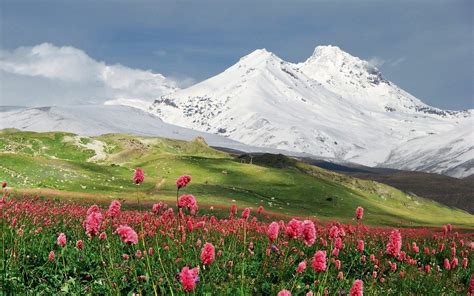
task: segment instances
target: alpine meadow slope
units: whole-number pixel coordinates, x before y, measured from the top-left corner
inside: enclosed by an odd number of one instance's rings
[[[435,226],[447,223],[469,228],[474,227],[474,216],[464,211],[448,207],[424,198],[402,192],[392,187],[371,181],[361,180],[331,172],[294,160],[284,167],[277,168],[268,163],[264,165],[244,163],[228,154],[211,148],[199,139],[190,142],[160,138],[117,134],[111,134],[94,137],[79,136],[71,133],[54,132],[42,133],[3,130],[0,135],[0,178],[7,181],[13,194],[37,194],[87,202],[107,203],[111,199],[120,198],[133,206],[138,199],[147,204],[162,201],[173,205],[176,200],[175,178],[183,173],[192,175],[194,192],[203,210],[209,205],[226,208],[234,202],[241,207],[257,208],[261,205],[268,211],[278,215],[296,215],[324,221],[340,220],[346,222],[352,221],[354,207],[363,206],[368,213],[367,224],[410,226],[418,225]],[[145,173],[145,181],[139,188],[129,181],[135,167],[142,167]]]

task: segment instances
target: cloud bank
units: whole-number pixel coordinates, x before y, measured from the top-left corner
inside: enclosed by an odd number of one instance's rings
[[[119,64],[108,65],[103,62],[95,60],[79,49],[67,46],[58,47],[49,43],[44,43],[31,47],[20,47],[12,51],[0,51],[0,105],[21,105],[30,106],[53,105],[62,105],[92,103],[100,103],[113,99],[131,99],[152,100],[163,94],[172,92],[178,87],[179,83],[160,74],[149,71],[134,69]]]

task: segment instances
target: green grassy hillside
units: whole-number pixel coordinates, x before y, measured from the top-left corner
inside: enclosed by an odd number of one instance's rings
[[[262,204],[268,210],[285,214],[312,217],[323,220],[339,219],[346,222],[352,220],[356,206],[364,206],[367,223],[382,225],[436,225],[451,223],[467,226],[474,226],[474,216],[463,211],[446,207],[426,199],[406,194],[389,186],[371,181],[361,180],[327,171],[323,169],[279,156],[272,165],[272,155],[266,155],[262,163],[249,164],[245,159],[236,159],[226,153],[209,148],[203,141],[198,139],[190,142],[158,138],[123,135],[105,135],[97,137],[80,137],[74,134],[54,132],[48,133],[21,132],[13,130],[5,130],[0,133],[0,178],[8,181],[14,191],[21,192],[53,194],[66,197],[107,199],[116,198],[134,201],[139,197],[146,201],[163,200],[173,202],[175,198],[175,180],[179,175],[188,174],[193,177],[192,186],[186,190],[196,196],[201,206],[217,204],[227,206],[235,202],[240,207],[249,206],[255,208]],[[143,167],[146,177],[145,182],[140,186],[132,185],[131,178],[135,167]]]

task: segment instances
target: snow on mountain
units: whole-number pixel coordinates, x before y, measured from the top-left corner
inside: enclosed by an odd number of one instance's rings
[[[384,163],[384,166],[389,167],[408,170],[422,170],[428,172],[434,172],[448,175],[459,178],[472,175],[474,174],[474,118],[471,117],[469,121],[459,128],[438,134],[414,139],[407,142],[392,150],[392,151]]]
[[[246,145],[224,137],[181,127],[165,123],[156,116],[138,109],[125,106],[81,105],[79,106],[43,107],[33,108],[0,106],[0,129],[15,128],[20,130],[41,132],[58,131],[69,132],[86,136],[95,136],[110,133],[117,133],[132,134],[144,136],[154,136],[184,140],[191,140],[201,136],[210,146],[225,147],[246,152],[259,152],[280,153],[297,156],[310,156],[296,153]]]
[[[470,170],[455,173],[449,169],[455,162],[445,160],[455,156],[455,161],[466,163],[463,155],[464,145],[450,146],[450,142],[442,134],[454,135],[453,131],[469,131],[469,123],[473,116],[473,111],[448,111],[430,107],[384,78],[378,70],[367,62],[352,56],[333,46],[321,46],[316,48],[313,55],[303,63],[295,64],[287,62],[264,49],[254,51],[223,72],[191,87],[161,97],[154,102],[150,110],[166,122],[193,129],[221,135],[249,145],[299,152],[372,166],[387,164],[400,167],[407,155],[404,145],[410,148],[418,142],[420,153],[428,148],[423,142],[433,136],[440,135],[436,141],[439,155],[430,154],[432,164],[429,168],[422,164],[410,166],[411,169],[466,176]],[[450,147],[454,150],[461,149],[458,154],[448,153],[441,147]],[[471,137],[463,142],[471,149],[474,145]],[[471,168],[473,163],[468,161],[466,165]]]

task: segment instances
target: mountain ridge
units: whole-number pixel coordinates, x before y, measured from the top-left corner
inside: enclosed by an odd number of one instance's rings
[[[438,109],[427,105],[383,77],[379,70],[368,62],[351,55],[334,46],[319,46],[306,61],[298,64],[287,62],[265,49],[258,49],[245,56],[220,74],[185,89],[162,96],[151,105],[150,111],[168,122],[185,127],[222,135],[250,145],[300,152],[306,152],[317,156],[334,158],[372,166],[383,166],[391,154],[401,149],[400,145],[415,139],[449,132],[473,123],[473,110],[455,111]],[[450,174],[459,178],[471,174],[472,165],[467,162],[467,168],[458,170],[454,173],[444,166],[418,166],[409,169]],[[471,149],[461,148],[462,159],[473,158]],[[441,152],[449,144],[438,138]],[[469,146],[474,146],[469,142],[465,143]]]

